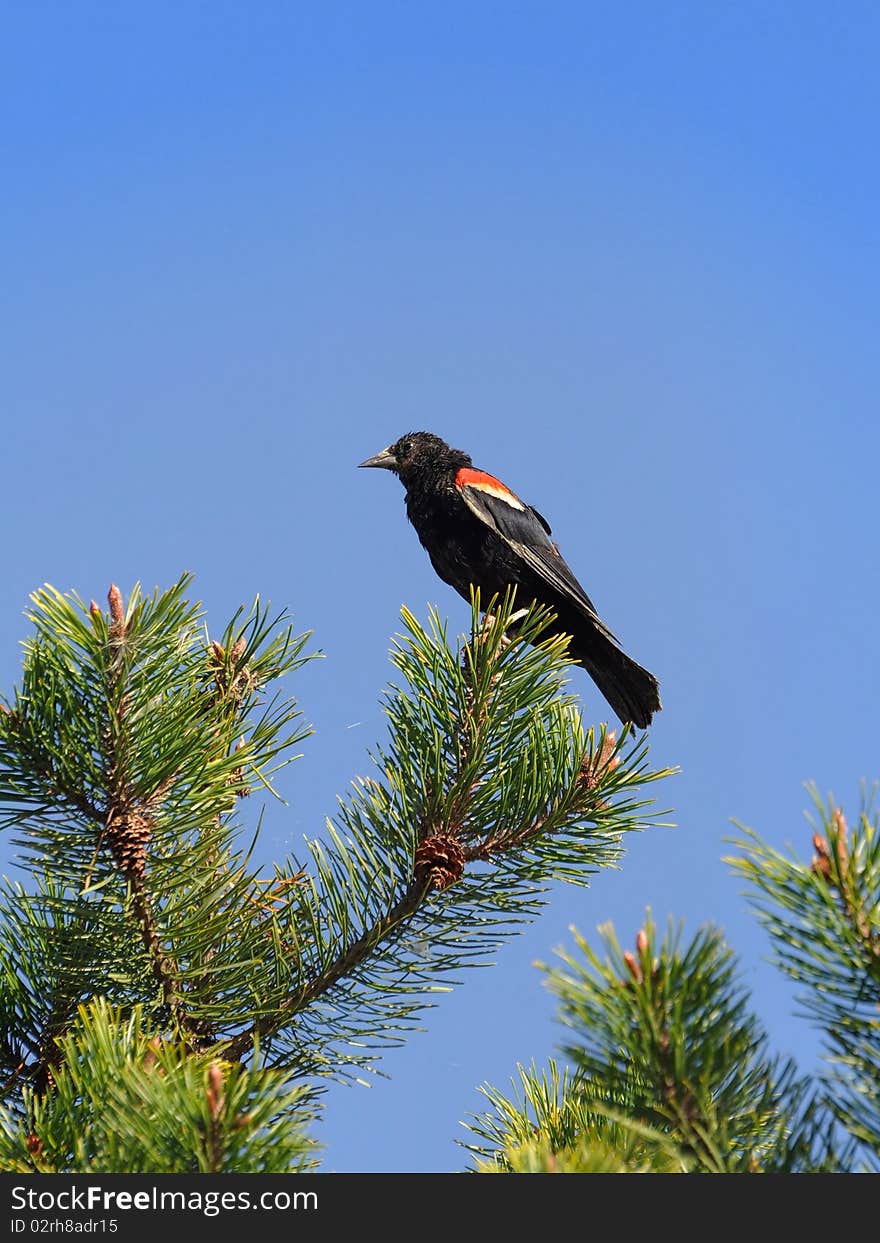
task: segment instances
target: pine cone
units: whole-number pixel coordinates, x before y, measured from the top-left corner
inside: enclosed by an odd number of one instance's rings
[[[606,735],[599,750],[590,752],[583,760],[578,775],[578,787],[585,792],[592,792],[598,785],[607,772],[611,772],[619,766],[620,758],[615,754],[616,742],[616,731],[609,731]]]
[[[153,817],[138,810],[124,812],[107,826],[107,840],[119,867],[125,874],[140,877],[144,875],[146,867],[147,849],[153,826]]]
[[[434,834],[423,841],[416,850],[414,864],[414,871],[417,878],[440,890],[444,889],[458,881],[464,872],[465,860],[465,852],[459,841],[453,836],[442,832]]]

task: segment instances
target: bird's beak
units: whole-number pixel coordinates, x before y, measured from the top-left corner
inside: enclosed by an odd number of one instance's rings
[[[389,447],[359,464],[359,468],[382,468],[392,470],[396,470],[398,465],[397,460],[390,447]]]

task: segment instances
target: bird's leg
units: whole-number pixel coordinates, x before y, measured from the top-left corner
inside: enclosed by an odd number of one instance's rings
[[[479,644],[488,643],[497,624],[497,618],[495,614],[486,611],[483,616],[483,621],[481,629],[474,637],[474,641]],[[504,650],[510,641],[506,632],[501,636],[500,645],[500,649]]]
[[[473,636],[473,642],[478,645],[486,644],[492,636],[498,621],[496,615],[487,611],[483,616],[482,628]],[[497,650],[499,657],[510,646],[516,635],[516,627],[511,628],[509,624],[507,629],[499,636]],[[512,615],[510,621],[516,623],[528,613],[528,609],[523,608]],[[501,675],[500,670],[493,675],[493,681],[497,681]]]
[[[519,629],[518,623],[528,615],[529,609],[524,607],[514,612],[510,617],[499,644],[499,650],[504,651],[517,636]],[[497,619],[494,614],[486,613],[484,617],[484,623],[488,631],[494,628]]]
[[[517,635],[517,625],[529,612],[528,608],[521,608],[512,614],[505,630],[500,640],[499,647],[501,651],[505,650]],[[474,641],[478,643],[485,643],[489,638],[497,623],[497,618],[495,614],[486,611],[483,616],[483,624],[479,633],[474,636]]]

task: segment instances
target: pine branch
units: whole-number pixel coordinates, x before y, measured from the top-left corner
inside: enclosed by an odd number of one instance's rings
[[[114,583],[108,594],[110,616],[106,689],[109,717],[105,740],[106,774],[106,811],[104,831],[95,850],[106,842],[129,888],[131,908],[163,1000],[181,1033],[185,1033],[197,1049],[200,1038],[210,1045],[210,1035],[198,1029],[185,1010],[178,968],[163,946],[151,907],[150,895],[145,882],[148,846],[155,819],[150,809],[161,802],[162,796],[174,777],[169,778],[142,803],[132,797],[133,774],[130,770],[127,712],[131,702],[131,689],[127,675],[129,660],[126,620],[121,592]]]
[[[473,640],[452,648],[436,615],[428,632],[405,610],[407,637],[396,645],[393,659],[408,681],[407,690],[394,689],[386,700],[392,738],[376,759],[385,780],[364,779],[328,831],[329,841],[311,843],[315,882],[300,889],[293,940],[298,958],[290,993],[229,1043],[230,1056],[243,1056],[253,1038],[268,1039],[276,1064],[295,1064],[308,1073],[322,1073],[353,1055],[357,1065],[369,1065],[360,1046],[396,1042],[429,997],[465,965],[494,949],[541,906],[543,888],[554,878],[584,883],[589,871],[616,857],[620,834],[644,823],[637,814],[645,804],[626,801],[626,792],[654,775],[644,772],[644,745],[621,757],[622,738],[584,731],[574,699],[561,691],[566,664],[564,639],[542,637],[549,618],[540,610],[531,610],[512,643],[504,633],[515,604],[512,597],[491,606],[496,622],[485,626],[475,600]]]
[[[823,801],[814,787],[812,792],[819,819],[812,821],[813,858],[809,863],[777,851],[746,829],[737,844],[744,854],[728,861],[736,874],[748,881],[750,904],[772,937],[775,963],[800,986],[798,1001],[805,1013],[824,1031],[831,1070],[825,1081],[829,1106],[865,1147],[865,1157],[880,1169],[880,964],[880,821],[867,796],[851,831],[842,810],[833,799]]]
[[[807,1080],[798,1076],[793,1063],[768,1056],[766,1034],[748,1008],[746,994],[736,982],[733,956],[716,930],[701,930],[686,947],[672,926],[660,942],[650,918],[636,938],[635,951],[623,951],[609,927],[602,932],[608,956],[603,960],[576,934],[577,955],[563,954],[564,967],[547,971],[548,985],[561,1001],[561,1019],[575,1037],[565,1051],[591,1086],[590,1106],[631,1132],[633,1140],[660,1136],[673,1145],[682,1169],[715,1172],[785,1171],[842,1168],[849,1154],[835,1143],[832,1117]]]
[[[4,1068],[10,1084],[57,1085],[52,1049],[64,1049],[79,1006],[103,991],[128,1015],[137,1007],[178,1046],[233,1063],[250,1061],[259,1045],[269,1064],[289,1077],[338,1076],[371,1065],[379,1048],[400,1042],[437,995],[534,917],[554,881],[585,884],[593,872],[619,859],[622,835],[656,821],[641,788],[664,774],[649,770],[646,744],[584,727],[577,699],[565,690],[565,639],[544,636],[550,617],[537,608],[518,621],[517,638],[507,639],[514,598],[491,604],[496,621],[484,624],[475,598],[471,637],[451,643],[435,612],[426,629],[409,612],[391,657],[404,681],[387,692],[388,740],[374,755],[378,775],[359,779],[322,837],[308,842],[309,860],[282,860],[267,877],[240,846],[242,809],[252,791],[265,788],[305,734],[294,702],[266,688],[303,661],[302,644],[258,605],[216,639],[200,634],[200,611],[185,599],[186,578],[165,594],[109,594],[109,614],[47,588],[34,596],[34,638],[27,644],[21,689],[0,719],[0,822],[12,827],[37,877],[53,877],[40,902],[29,897],[29,958],[23,971],[0,972]],[[13,941],[23,927],[10,906],[1,935]],[[58,933],[67,928],[78,955],[58,955]],[[209,1164],[217,1162],[217,1135],[208,1127]],[[48,951],[52,975],[37,969],[37,958]]]
[[[596,1173],[683,1172],[689,1168],[686,1158],[670,1134],[634,1123],[635,1093],[613,1095],[599,1082],[560,1066],[551,1059],[546,1071],[518,1066],[511,1096],[487,1084],[480,1089],[491,1107],[466,1123],[473,1139],[463,1145],[472,1155],[478,1173]]]
[[[36,875],[37,891],[29,894],[20,884],[7,882],[0,890],[0,1072],[5,1078],[3,1092],[8,1095],[20,1080],[31,1084],[38,1093],[51,1086],[53,1070],[58,1064],[58,1039],[63,1036],[76,1016],[78,1006],[92,995],[98,982],[103,992],[113,1000],[146,1003],[153,999],[152,973],[139,942],[135,941],[121,901],[98,900],[98,895],[69,895],[49,869]]]
[[[60,1061],[50,1094],[26,1090],[22,1116],[0,1110],[0,1167],[22,1173],[62,1173],[100,1170],[105,1173],[285,1173],[313,1167],[317,1148],[305,1133],[314,1116],[302,1086],[289,1087],[284,1076],[253,1065],[248,1068],[221,1063],[209,1054],[195,1055],[184,1045],[164,1038],[147,1023],[140,1007],[125,1016],[102,1001],[81,1008],[73,1027],[60,1043]]]
[[[325,972],[314,979],[297,995],[286,998],[271,1017],[267,1017],[254,1024],[252,1028],[233,1038],[227,1046],[226,1055],[231,1059],[239,1059],[258,1041],[270,1035],[297,1013],[318,1000],[381,948],[387,937],[414,914],[425,897],[429,882],[414,879],[399,902],[384,916],[348,947]]]
[[[257,879],[232,846],[235,806],[254,784],[265,787],[273,768],[290,761],[292,748],[305,736],[292,700],[265,699],[265,683],[302,663],[303,643],[256,604],[248,617],[235,616],[220,642],[201,640],[199,610],[185,599],[186,577],[168,592],[144,600],[136,587],[126,608],[117,587],[110,588],[108,613],[47,588],[35,594],[32,618],[36,634],[26,645],[23,685],[0,719],[0,823],[11,826],[38,875],[52,875],[52,896],[39,909],[42,939],[54,945],[52,927],[78,927],[81,912],[109,971],[118,955],[97,930],[112,922],[117,942],[128,944],[134,932],[165,1011],[196,1048],[210,1042],[216,1018],[235,1024],[238,1016],[228,1000],[248,970],[242,948],[255,950]],[[95,957],[88,987],[80,962],[62,962],[54,993],[67,999],[51,1021],[30,1004],[25,1015],[16,1009],[16,985],[8,978],[8,1074],[37,1081],[50,1073],[51,1039],[65,1031],[78,1005],[105,976]],[[241,941],[226,961],[222,953],[229,939]],[[40,1050],[41,1066],[33,1062],[33,1048]],[[12,1060],[14,1049],[32,1053]]]

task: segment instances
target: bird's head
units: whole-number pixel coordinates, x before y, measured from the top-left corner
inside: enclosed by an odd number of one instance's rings
[[[360,467],[368,467],[388,469],[397,474],[405,486],[415,475],[438,472],[471,464],[471,459],[467,454],[452,448],[436,435],[425,431],[418,431],[405,434],[381,452],[360,463]]]

